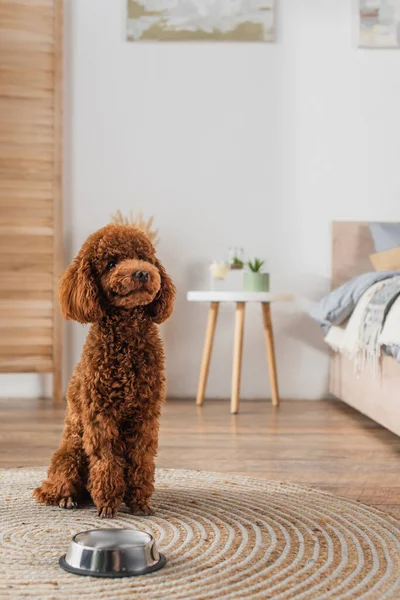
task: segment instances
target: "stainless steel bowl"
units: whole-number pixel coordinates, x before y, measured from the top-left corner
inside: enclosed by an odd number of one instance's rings
[[[98,529],[78,533],[72,539],[67,553],[59,559],[60,566],[65,570],[75,574],[115,578],[141,575],[155,571],[163,567],[166,562],[166,557],[158,552],[154,538],[150,534],[136,530],[122,529]]]

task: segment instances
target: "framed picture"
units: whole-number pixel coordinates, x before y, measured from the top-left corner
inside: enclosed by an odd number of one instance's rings
[[[400,0],[360,0],[360,32],[359,43],[360,47],[371,48],[400,48]]]
[[[127,0],[127,40],[132,41],[250,41],[271,42],[275,40],[275,27],[274,0]]]

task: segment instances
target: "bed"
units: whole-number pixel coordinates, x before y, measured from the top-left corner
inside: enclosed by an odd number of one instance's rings
[[[381,360],[381,366],[379,375],[374,375],[368,368],[359,374],[355,373],[353,361],[339,353],[332,352],[329,390],[333,395],[400,436],[400,365],[392,356],[382,355]],[[373,270],[369,256],[374,253],[374,246],[368,223],[362,222],[334,222],[332,233],[332,288],[336,288],[357,275]]]

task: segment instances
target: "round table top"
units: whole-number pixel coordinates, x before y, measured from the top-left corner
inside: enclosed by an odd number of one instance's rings
[[[267,292],[228,291],[222,291],[209,290],[205,291],[189,291],[187,294],[187,300],[197,302],[249,302],[268,303],[282,301],[289,301],[293,299],[293,296],[289,294],[282,294]]]

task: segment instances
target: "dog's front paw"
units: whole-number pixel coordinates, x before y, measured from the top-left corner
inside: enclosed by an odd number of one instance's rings
[[[51,506],[57,506],[60,497],[56,490],[49,485],[45,482],[41,487],[36,488],[33,492],[33,496],[37,502],[45,504]]]
[[[60,508],[71,509],[76,508],[78,505],[73,496],[71,495],[65,495],[60,494],[57,488],[46,483],[45,483],[40,487],[36,488],[33,493],[34,498],[39,502],[51,506],[57,506],[57,504]]]
[[[102,507],[98,508],[98,513],[97,513],[100,518],[114,518],[117,512],[117,510],[116,509],[109,506],[105,507]]]
[[[132,503],[128,506],[132,514],[138,516],[150,516],[155,514],[155,512],[153,508],[152,508],[150,504],[142,504],[140,505],[136,503]]]
[[[44,481],[41,487],[36,488],[33,492],[33,496],[37,501],[37,502],[45,504],[49,506],[59,506],[60,508],[71,509],[76,508],[78,505],[73,495],[71,494],[60,493],[60,486],[55,485],[48,481]]]
[[[68,497],[63,497],[60,499],[58,504],[60,508],[71,509],[77,508],[78,506],[77,502],[76,502],[72,496],[66,496]]]

